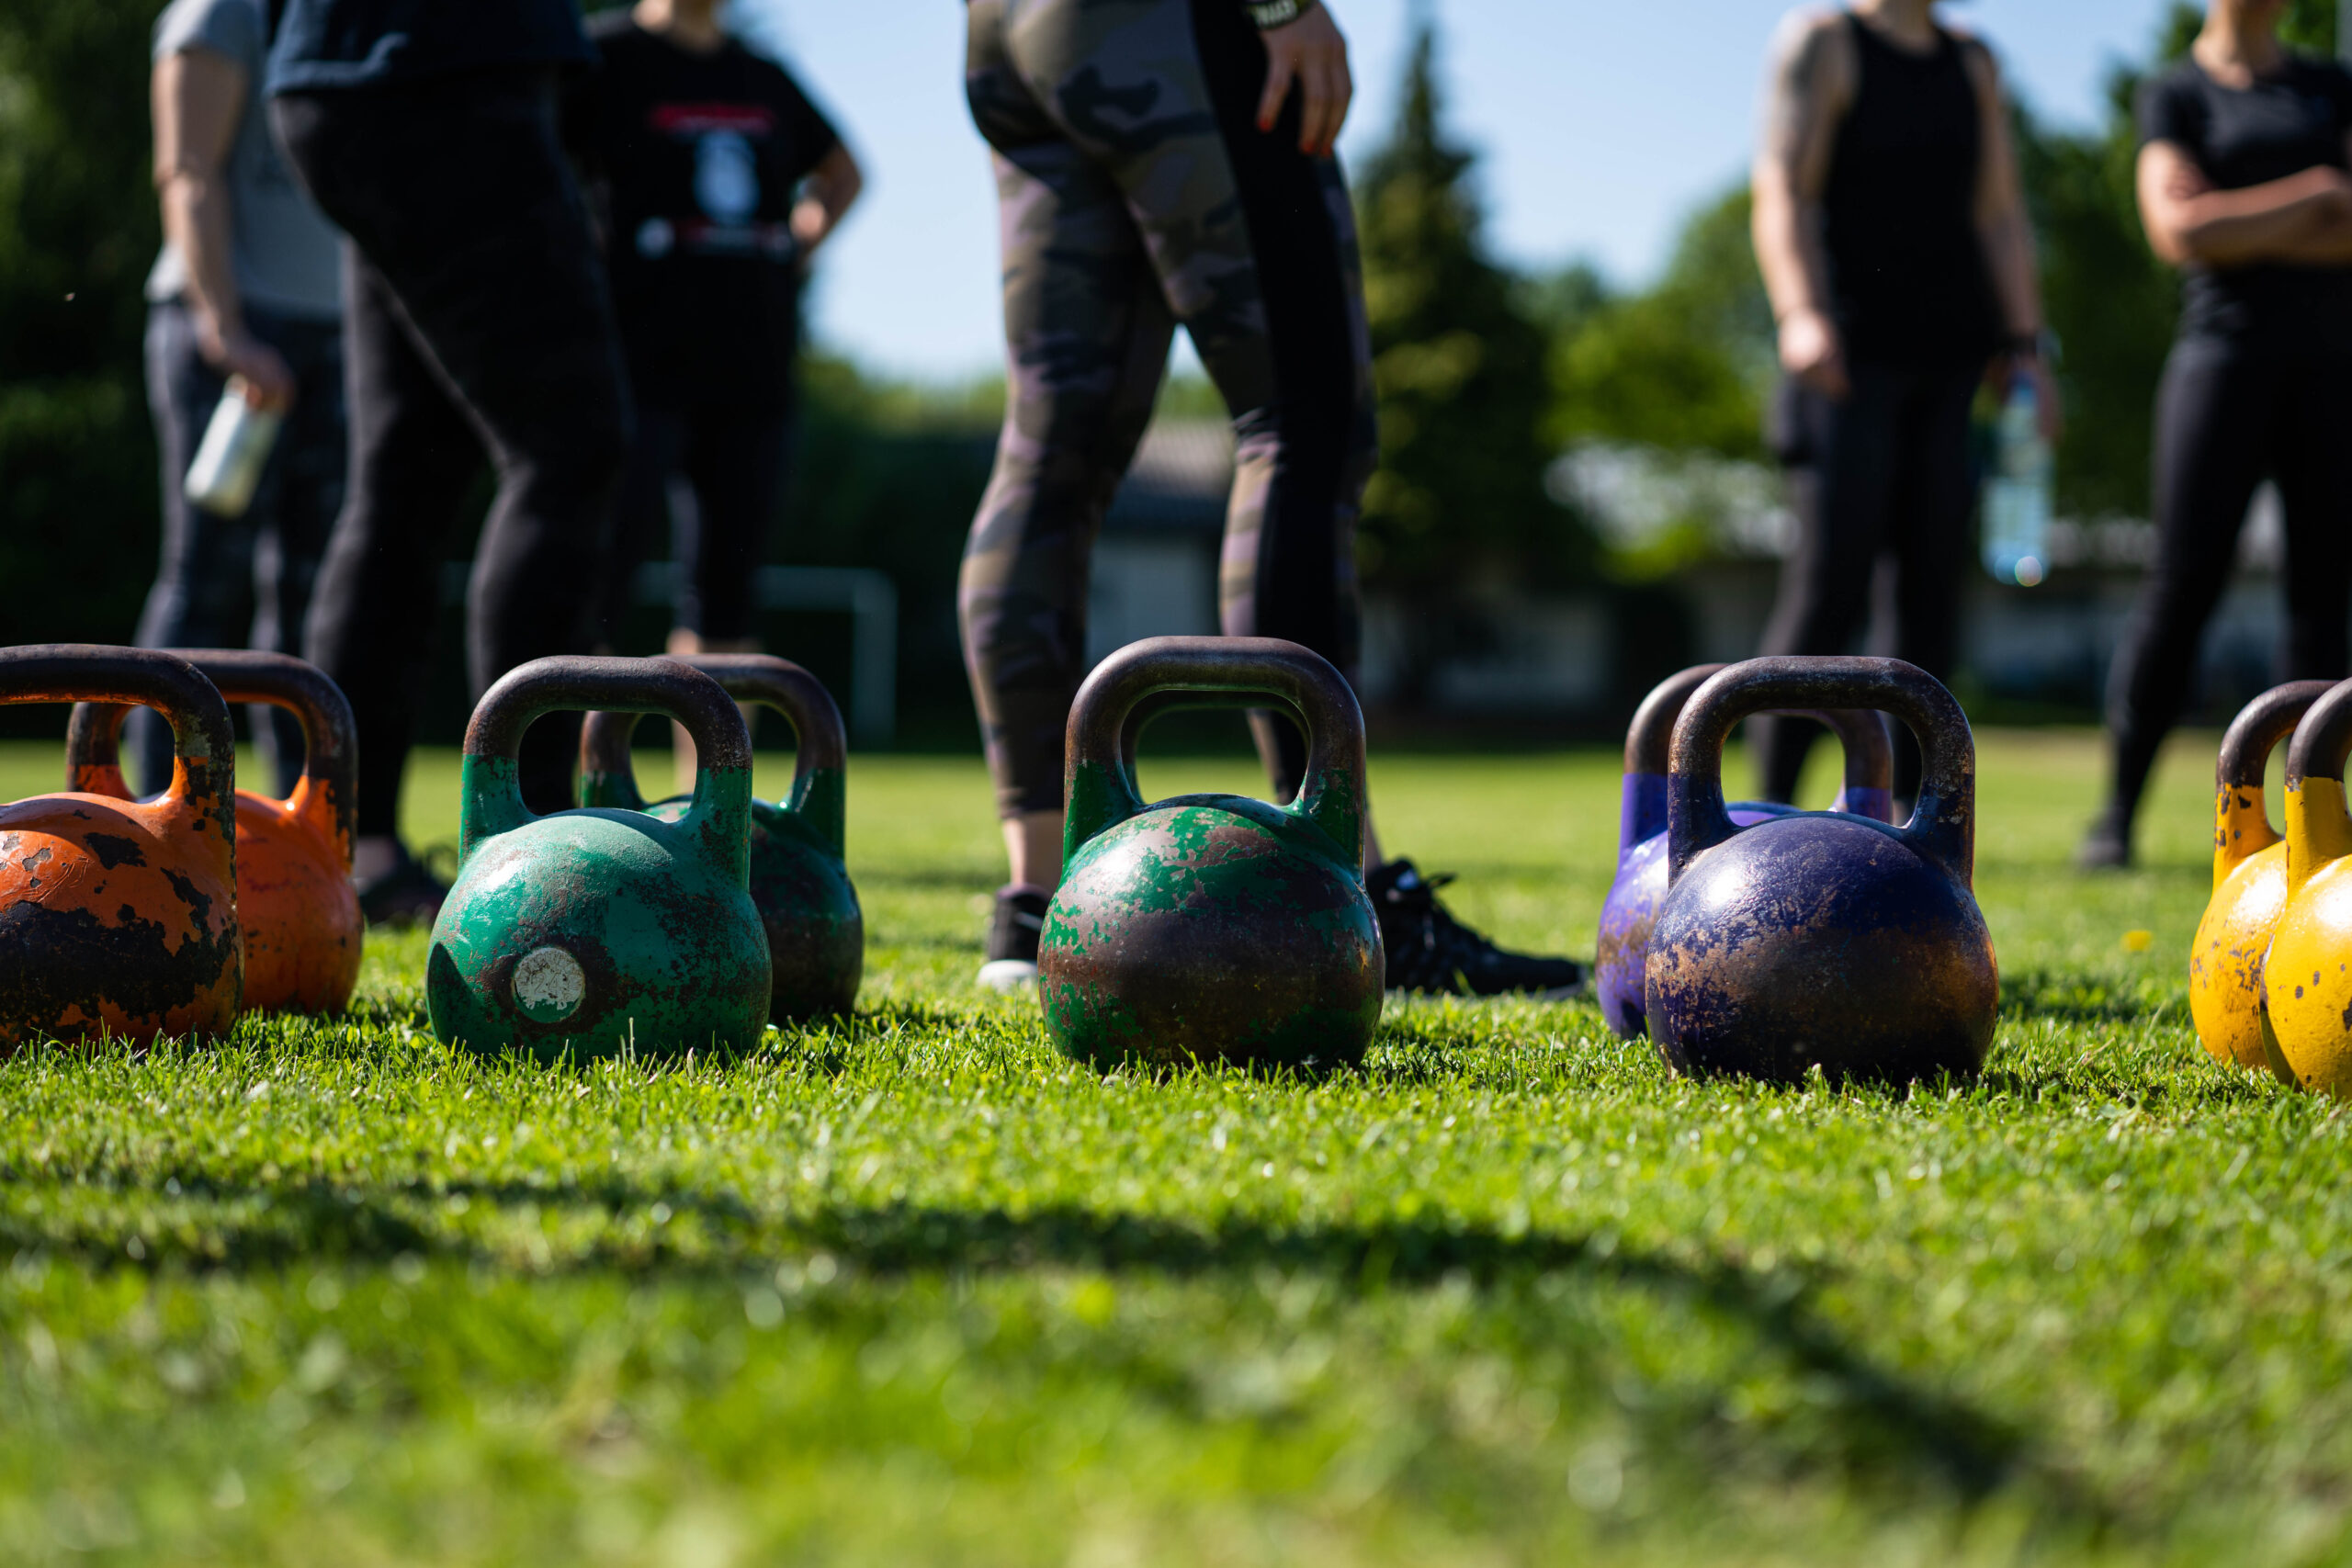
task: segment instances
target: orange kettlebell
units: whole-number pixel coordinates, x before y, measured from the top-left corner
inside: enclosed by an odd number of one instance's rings
[[[2287,845],[2267,818],[2263,790],[2267,760],[2332,683],[2322,680],[2282,683],[2256,697],[2241,711],[2224,735],[2217,759],[2213,892],[2192,944],[2188,982],[2192,1016],[2199,1041],[2216,1060],[2293,1080],[2284,1062],[2265,1048],[2261,1017],[2262,967],[2287,897]]]
[[[188,662],[160,651],[55,643],[0,649],[0,704],[93,702],[153,706],[172,728],[175,756],[171,786],[150,803],[75,792],[0,805],[0,1049],[13,1050],[48,1037],[85,1043],[109,1034],[146,1043],[158,1036],[225,1032],[240,1009],[243,966],[236,899],[236,844],[232,814],[233,739],[227,706],[215,688]]]
[[[356,810],[356,747],[352,712],[338,686],[318,668],[287,654],[244,649],[176,649],[231,702],[268,704],[292,712],[305,737],[304,772],[290,797],[281,800],[241,788],[235,794],[238,905],[245,948],[244,1010],[329,1013],[344,1010],[356,985],[365,928],[351,877]],[[131,796],[118,764],[117,737],[127,710],[85,703],[75,709],[67,741],[69,786],[78,791],[126,799]]]

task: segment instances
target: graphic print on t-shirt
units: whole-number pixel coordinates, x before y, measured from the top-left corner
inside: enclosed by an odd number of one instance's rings
[[[657,104],[647,114],[648,131],[692,150],[691,194],[700,218],[649,219],[662,229],[661,252],[648,251],[640,228],[640,254],[665,254],[673,243],[695,254],[789,255],[794,243],[785,220],[757,221],[763,207],[762,154],[775,130],[775,115],[758,105],[719,104]]]
[[[699,140],[696,153],[695,194],[706,214],[721,226],[740,227],[756,208],[759,195],[758,175],[749,144],[741,135],[732,130],[710,130]]]

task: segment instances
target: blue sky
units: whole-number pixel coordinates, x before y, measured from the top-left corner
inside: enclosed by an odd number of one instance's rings
[[[1736,178],[1745,162],[1763,48],[1785,6],[1777,0],[1430,0],[1442,30],[1444,72],[1455,131],[1477,150],[1498,250],[1531,268],[1587,255],[1621,281],[1639,281],[1660,263],[1682,215]],[[984,150],[966,118],[961,96],[962,18],[954,0],[742,0],[746,23],[779,51],[842,125],[869,169],[869,195],[826,258],[812,313],[820,336],[880,371],[923,378],[953,378],[994,370],[999,360],[993,198]],[[1943,14],[1993,39],[2016,88],[2045,118],[2080,124],[2100,116],[2102,82],[2113,62],[2146,50],[2165,0],[1972,0],[1947,5]],[[1410,0],[1329,0],[1351,39],[1360,91],[1341,152],[1360,159],[1385,132],[1406,45]]]

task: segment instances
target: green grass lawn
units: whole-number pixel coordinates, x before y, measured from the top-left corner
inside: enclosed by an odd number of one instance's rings
[[[2212,1066],[2188,1028],[2184,958],[2206,891],[2212,736],[2185,737],[2168,755],[2135,874],[2085,877],[2067,864],[2100,773],[2087,736],[1985,734],[1978,884],[2004,967],[2005,1017],[1988,1073],[1968,1090],[1789,1092],[1679,1080],[1583,1005],[1392,1001],[1367,1066],[1319,1082],[1090,1074],[1055,1055],[1030,1004],[985,998],[969,985],[998,851],[976,762],[864,757],[851,770],[851,855],[871,940],[863,1010],[847,1027],[775,1035],[744,1058],[548,1068],[451,1053],[424,1027],[421,938],[377,935],[350,1018],[249,1021],[221,1045],[26,1055],[0,1066],[0,1562],[264,1564],[1182,1563],[1628,1562],[2287,1563],[2352,1559],[2352,1136],[2335,1107]],[[1614,854],[1615,757],[1391,759],[1373,774],[1385,837],[1430,870],[1460,872],[1454,907],[1508,940],[1586,953]],[[410,827],[424,840],[454,833],[454,759],[419,760]],[[1148,789],[1252,785],[1244,761],[1147,760]],[[52,786],[54,749],[0,748],[0,799]]]

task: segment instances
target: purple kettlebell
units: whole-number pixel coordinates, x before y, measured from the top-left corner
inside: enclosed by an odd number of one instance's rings
[[[1630,725],[1625,744],[1618,868],[1600,916],[1595,972],[1596,997],[1611,1028],[1623,1038],[1639,1038],[1645,1032],[1645,965],[1652,931],[1668,887],[1667,844],[1669,748],[1674,726],[1690,694],[1724,665],[1693,665],[1662,682],[1645,697]],[[1831,728],[1840,739],[1845,757],[1844,784],[1830,809],[1892,822],[1892,753],[1883,718],[1875,712],[1842,709],[1804,713]],[[1795,807],[1772,802],[1738,802],[1728,807],[1734,823],[1744,826],[1792,813]]]

